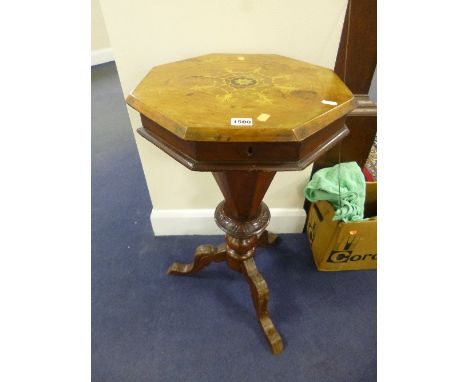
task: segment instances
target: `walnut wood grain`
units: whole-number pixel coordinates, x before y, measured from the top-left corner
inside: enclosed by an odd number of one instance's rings
[[[226,246],[227,245],[223,244],[216,246],[210,244],[206,244],[197,247],[194,257],[193,262],[188,264],[176,263],[172,264],[167,271],[167,274],[174,275],[186,275],[196,273],[200,271],[211,263],[225,261],[226,250]]]
[[[274,354],[280,353],[283,349],[282,340],[272,321],[267,308],[269,293],[266,282],[257,269],[253,258],[259,237],[264,237],[263,233],[269,222],[269,214],[268,209],[262,200],[276,172],[253,171],[249,172],[241,171],[226,171],[213,174],[225,198],[225,202],[221,204],[226,206],[221,215],[218,210],[215,214],[215,219],[220,227],[226,231],[227,259],[228,265],[233,269],[242,273],[246,278],[249,284],[254,305],[258,320]],[[239,232],[239,227],[247,223],[256,229],[251,231],[250,235],[245,235],[245,230]],[[229,215],[230,222],[234,222],[234,227],[227,226],[219,221],[227,218],[224,214]]]
[[[213,175],[225,199],[225,210],[227,214],[235,219],[240,219],[246,221],[257,217],[259,213],[259,208],[263,198],[274,177],[277,172],[257,171],[225,171],[221,172],[214,172]]]
[[[219,246],[209,245],[203,245],[198,247],[192,263],[187,264],[175,263],[168,268],[168,275],[188,275],[198,272],[214,261],[225,261],[230,268],[244,275],[250,287],[253,302],[259,323],[274,354],[280,353],[283,349],[282,340],[272,321],[267,309],[269,294],[266,282],[255,266],[254,258],[256,247],[259,241],[263,245],[271,243],[276,239],[276,235],[268,233],[265,229],[269,222],[270,214],[266,205],[262,203],[262,199],[276,172],[252,171],[226,171],[213,173],[216,180],[225,198],[215,210],[215,220],[219,227],[226,232],[225,243]]]
[[[127,98],[127,103],[141,114],[155,122],[182,139],[189,141],[235,142],[279,142],[302,141],[336,120],[344,116],[356,106],[353,95],[332,70],[279,55],[257,54],[210,54],[154,67]],[[252,118],[253,126],[231,126],[231,118]]]
[[[266,281],[257,269],[253,258],[252,258],[242,262],[242,272],[247,280],[251,291],[251,294],[258,320],[271,347],[273,353],[277,354],[283,351],[283,344],[282,339],[272,321],[269,314],[268,309],[269,292]]]
[[[190,170],[211,171],[225,199],[215,209],[215,221],[225,233],[225,242],[222,246],[206,245],[198,246],[192,264],[173,263],[168,270],[169,275],[189,275],[200,271],[211,263],[224,261],[229,268],[242,274],[247,279],[259,323],[274,354],[283,351],[283,342],[268,312],[269,291],[266,282],[257,269],[254,260],[256,247],[273,243],[277,236],[266,231],[270,216],[269,210],[262,200],[277,171],[301,170],[337,145],[349,132],[345,123],[346,115],[354,109],[357,103],[356,99],[335,73],[328,69],[282,56],[254,54],[211,54],[153,68],[127,99],[127,103],[139,112],[143,126],[137,130],[139,134]],[[253,126],[231,126],[231,118],[252,118]]]
[[[257,246],[262,247],[267,247],[274,244],[279,240],[279,236],[278,235],[267,230],[265,230],[259,237],[257,242]]]
[[[143,127],[136,130],[139,134],[186,167],[194,171],[254,170],[273,171],[287,171],[302,170],[308,166],[315,160],[332,148],[348,134],[348,128],[344,124],[345,118],[338,119],[301,142],[200,142],[183,140],[145,116],[141,116]]]

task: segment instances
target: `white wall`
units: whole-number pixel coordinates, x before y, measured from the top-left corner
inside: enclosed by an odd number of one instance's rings
[[[91,49],[92,65],[95,65],[111,61],[113,60],[112,51],[100,5],[98,0],[91,0]]]
[[[178,0],[100,0],[124,94],[128,94],[153,66],[212,52],[259,53],[277,53],[332,68],[336,57],[347,0],[206,0],[200,1]],[[157,222],[158,211],[177,215],[178,210],[213,209],[222,199],[222,195],[210,173],[191,172],[141,137],[136,133],[136,141],[154,208],[153,223]],[[303,221],[305,217],[302,208],[304,200],[302,190],[312,169],[308,168],[303,171],[278,173],[264,199],[274,214],[284,208],[296,211],[299,220]],[[156,227],[156,234],[178,233],[176,224],[172,225],[165,220],[161,228]],[[133,130],[141,125],[138,114],[129,108],[130,117]],[[193,230],[185,233],[207,233],[196,225],[202,221],[195,220]],[[283,231],[280,222],[275,221],[276,231]],[[293,231],[299,230],[299,221]],[[285,231],[291,230],[284,226]]]

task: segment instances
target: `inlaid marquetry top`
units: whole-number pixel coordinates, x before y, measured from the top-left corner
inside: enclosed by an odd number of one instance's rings
[[[353,110],[356,103],[352,93],[332,70],[278,55],[248,54],[211,54],[154,67],[127,98],[127,103],[139,112],[184,140],[196,141],[259,142],[301,141]]]

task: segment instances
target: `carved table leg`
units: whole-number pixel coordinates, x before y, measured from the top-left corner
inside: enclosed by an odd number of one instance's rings
[[[271,347],[274,354],[282,352],[283,348],[283,344],[282,340],[269,315],[268,308],[269,292],[266,281],[257,269],[253,258],[249,258],[248,260],[243,261],[241,270],[248,282],[251,290],[251,293],[258,320]]]
[[[218,225],[226,234],[226,261],[229,267],[243,274],[249,283],[253,301],[259,322],[271,347],[274,354],[280,353],[283,349],[282,340],[269,315],[267,307],[269,294],[266,282],[256,268],[253,258],[257,245],[271,244],[277,236],[265,231],[270,219],[270,214],[268,208],[262,200],[275,174],[274,172],[254,171],[228,171],[212,173],[226,200],[220,203],[215,210],[215,220]]]
[[[174,275],[183,275],[192,274],[198,272],[207,266],[212,262],[220,262],[225,260],[226,248],[226,244],[222,244],[216,247],[212,245],[200,245],[196,250],[194,257],[193,262],[188,264],[174,263],[168,268],[167,274]]]
[[[255,250],[257,241],[257,235],[253,235],[248,237],[242,238],[234,237],[227,233],[225,240],[227,245],[226,256],[226,260],[229,267],[242,273],[245,277],[250,287],[252,299],[258,320],[269,343],[274,354],[282,353],[283,347],[283,342],[269,315],[268,308],[269,292],[266,281],[257,269],[253,258],[255,254]],[[265,212],[266,206],[263,206],[262,211]]]
[[[257,246],[266,247],[275,244],[278,239],[279,239],[278,235],[266,230],[259,236],[257,243]]]
[[[224,244],[218,246],[208,245],[199,246],[196,251],[193,262],[189,264],[173,263],[166,273],[173,275],[184,275],[196,273],[213,262],[225,261],[230,268],[243,274],[249,285],[258,320],[271,347],[274,354],[280,353],[283,349],[283,342],[269,315],[268,308],[269,292],[266,282],[257,269],[253,258],[257,245],[270,245],[276,240],[277,235],[264,231],[270,220],[270,213],[267,206],[261,201],[275,174],[274,172],[254,171],[229,171],[227,172],[218,172],[213,174],[225,198],[217,207],[215,211],[215,220],[218,225],[226,234]]]

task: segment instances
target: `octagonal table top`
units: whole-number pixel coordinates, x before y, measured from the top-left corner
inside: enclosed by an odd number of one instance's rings
[[[262,54],[210,54],[158,66],[153,68],[127,98],[128,105],[182,139],[192,141],[246,142],[267,142],[302,141],[348,113],[355,108],[356,102],[352,93],[332,70],[283,56]]]

